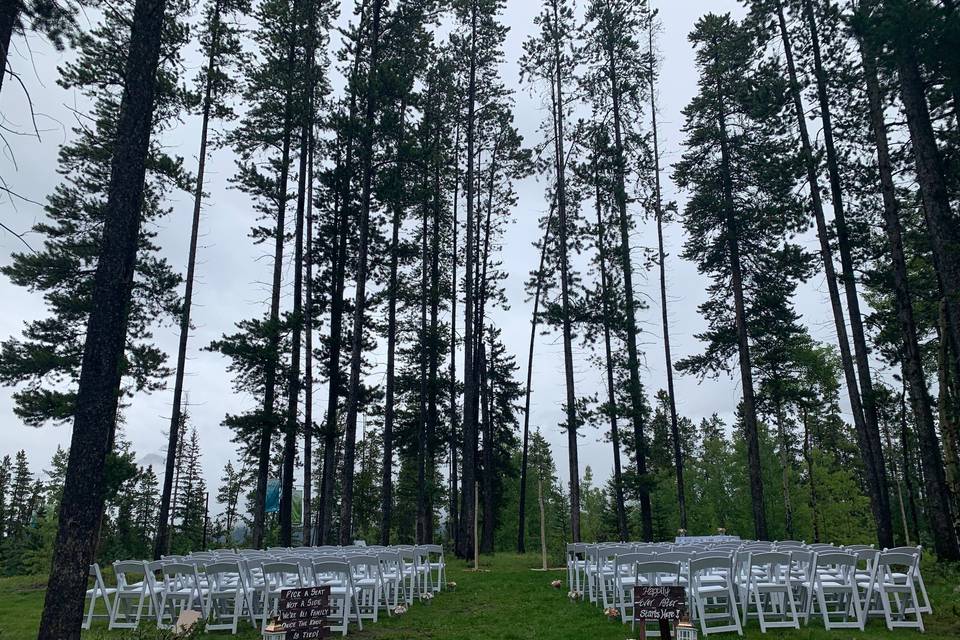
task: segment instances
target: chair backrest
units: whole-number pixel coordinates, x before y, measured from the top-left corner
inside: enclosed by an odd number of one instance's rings
[[[231,560],[220,560],[218,561],[209,563],[204,566],[205,572],[213,588],[217,590],[224,590],[228,585],[229,580],[235,575],[238,580],[235,587],[239,590],[242,585],[241,570],[239,562]]]
[[[178,563],[164,563],[160,569],[163,579],[165,585],[168,590],[177,590],[187,588],[197,588],[199,584],[198,572],[195,564],[184,562]]]
[[[661,585],[661,577],[665,576],[669,576],[672,580],[671,584],[679,584],[679,580],[681,572],[681,564],[678,562],[668,562],[658,560],[652,561],[639,562],[635,564],[636,575],[648,576],[651,579],[650,584],[657,585]]]
[[[725,569],[732,572],[732,565],[733,561],[731,557],[727,555],[703,555],[698,554],[690,559],[689,568],[690,575],[694,576],[701,573],[718,569]]]
[[[145,579],[147,574],[146,562],[142,561],[127,560],[114,562],[113,567],[117,582],[117,588],[121,590],[133,587],[135,583]],[[139,587],[143,585],[135,585]]]
[[[274,586],[281,587],[285,586],[288,579],[293,578],[299,587],[303,585],[303,578],[299,563],[295,562],[269,561],[261,563],[261,569],[263,573],[265,583],[272,582]]]
[[[317,585],[336,583],[345,585],[349,583],[351,579],[351,569],[349,564],[344,560],[323,559],[319,560],[315,560],[313,564],[313,571]]]
[[[693,554],[688,551],[682,551],[678,550],[663,553],[656,555],[656,561],[688,563]]]
[[[911,577],[916,568],[919,556],[914,553],[909,553],[889,551],[881,553],[877,557],[876,562],[878,570],[898,568],[904,568],[904,573]]]

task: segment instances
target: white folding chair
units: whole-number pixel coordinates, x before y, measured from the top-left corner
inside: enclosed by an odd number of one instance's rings
[[[658,555],[656,560],[638,560],[634,565],[635,578],[634,585],[639,586],[662,586],[667,587],[678,586],[681,569],[681,563],[677,562],[662,561]],[[629,591],[629,604],[631,608],[630,622],[632,630],[636,623],[636,612],[633,608],[633,587]],[[646,637],[660,637],[659,625],[653,628],[645,628]],[[622,609],[623,622],[626,622],[626,616]],[[641,624],[646,625],[648,621],[641,621]]]
[[[387,550],[378,552],[377,556],[380,563],[380,573],[383,583],[383,602],[389,615],[393,615],[391,611],[399,605],[401,594],[404,590],[403,564],[399,552]],[[405,602],[406,594],[402,593]]]
[[[339,619],[339,624],[330,625],[331,631],[336,631],[346,635],[348,631],[349,623],[352,616],[351,611],[354,605],[356,593],[352,580],[352,570],[346,560],[318,559],[313,562],[313,571],[315,578],[316,586],[330,586],[330,605],[334,612],[330,618],[331,622]],[[363,630],[358,608],[356,613],[359,629]]]
[[[699,621],[703,635],[733,631],[743,635],[737,604],[734,581],[733,562],[732,557],[710,555],[703,557],[696,555],[690,560],[688,582],[693,612]],[[710,625],[714,621],[721,621],[721,624]]]
[[[146,563],[142,561],[116,561],[113,566],[117,582],[116,591],[108,625],[109,629],[133,629],[138,627],[143,612],[144,604],[149,604]]]
[[[351,569],[353,585],[356,590],[356,606],[359,617],[369,619],[377,623],[381,600],[383,580],[380,571],[380,563],[378,557],[373,555],[356,555],[347,558],[347,562]]]
[[[762,634],[769,628],[800,628],[799,619],[790,576],[791,559],[790,554],[779,552],[748,553],[746,564],[747,583],[745,596],[742,603],[742,619],[745,624],[751,614],[757,616]],[[778,616],[780,620],[768,621],[766,616]],[[755,610],[751,612],[751,603],[755,606]]]
[[[117,588],[107,588],[104,581],[98,563],[90,564],[89,571],[89,576],[95,580],[92,588],[86,591],[86,598],[89,603],[87,607],[87,611],[82,624],[82,629],[90,629],[92,622],[94,618],[105,618],[109,619],[112,608],[111,596],[116,593]],[[98,600],[101,600],[105,606],[106,614],[95,614],[96,605]]]
[[[803,585],[808,592],[806,618],[815,613],[818,607],[826,629],[850,628],[863,630],[865,619],[864,611],[861,606],[856,574],[857,560],[855,555],[843,552],[816,552],[811,580]]]
[[[160,570],[163,580],[163,586],[157,609],[157,627],[173,627],[182,611],[194,609],[195,604],[199,606],[200,613],[205,617],[206,609],[197,568],[193,563],[180,562],[182,563],[164,563]]]
[[[246,595],[241,578],[240,564],[236,561],[222,561],[205,564],[205,573],[207,578],[206,609],[210,618],[205,630],[230,630],[232,634],[236,634],[238,629],[238,622],[246,606]]]
[[[914,553],[884,552],[877,559],[876,578],[874,582],[874,588],[881,604],[887,628],[891,631],[895,628],[914,628],[923,633],[924,627],[915,577],[917,564],[919,557]],[[910,613],[914,615],[914,620],[909,620]]]
[[[261,628],[266,627],[269,617],[276,612],[282,589],[287,588],[297,588],[303,586],[302,572],[299,563],[275,561],[276,562],[262,562],[261,569],[263,574],[264,584],[262,595],[263,602]]]
[[[446,583],[446,568],[443,549],[442,545],[430,544],[419,547],[425,552],[427,573],[430,578],[430,583],[434,592],[440,592]]]
[[[919,590],[918,593],[920,597],[920,612],[924,614],[932,614],[932,608],[923,579],[921,571],[922,551],[922,547],[918,545],[915,547],[900,547],[885,549],[886,552],[897,553],[909,553],[917,555],[917,561],[915,567],[914,577]],[[902,576],[896,576],[898,579]]]

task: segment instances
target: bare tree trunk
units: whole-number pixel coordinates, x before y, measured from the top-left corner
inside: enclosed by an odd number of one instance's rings
[[[140,228],[143,191],[152,120],[165,0],[137,0],[131,25],[130,44],[124,72],[124,87],[113,153],[103,233],[93,285],[91,310],[88,322],[75,409],[75,416],[51,569],[37,640],[79,640],[89,565],[93,561],[105,499],[106,462],[116,422],[121,379],[121,371]]]
[[[753,376],[744,298],[744,285],[740,259],[739,234],[732,191],[732,169],[730,165],[726,116],[721,102],[719,126],[721,147],[721,178],[723,182],[723,205],[725,209],[728,249],[734,298],[735,318],[742,391],[744,434],[747,445],[748,468],[755,539],[760,540],[768,539],[760,456],[758,430],[753,383]],[[723,95],[721,90],[717,95]]]
[[[552,116],[554,125],[555,185],[557,197],[559,258],[560,268],[561,311],[566,397],[566,423],[570,485],[571,530],[573,542],[580,542],[580,490],[577,431],[580,423],[576,413],[576,401],[572,349],[572,326],[570,316],[569,285],[568,230],[565,169],[566,165],[564,138],[564,119],[563,66],[559,38],[559,16],[557,0],[552,0],[553,32],[553,64],[554,88],[552,92]]]
[[[401,224],[401,205],[398,197],[393,205],[388,292],[388,317],[383,442],[384,452],[381,483],[382,487],[381,518],[381,544],[388,547],[391,533],[393,496],[393,468],[393,431],[395,416],[395,363],[396,341],[399,247],[399,236]],[[400,108],[398,144],[398,155],[403,144],[405,123],[406,103],[401,101]],[[399,185],[398,194],[403,194],[403,175],[402,164],[398,156],[396,163],[396,177]]]
[[[434,539],[434,494],[437,481],[436,458],[436,430],[439,419],[438,412],[438,373],[441,344],[439,330],[440,286],[440,223],[442,212],[441,145],[441,127],[439,123],[434,123],[433,212],[430,254],[430,310],[428,366],[427,447],[427,456],[429,491],[427,495],[427,517],[425,542],[432,545]]]
[[[941,302],[939,323],[940,327],[940,335],[938,355],[939,422],[944,441],[945,467],[947,481],[953,500],[955,509],[960,505],[956,504],[960,497],[960,434],[958,434],[958,423],[960,416],[957,394],[956,372],[951,371],[951,364],[949,340],[946,336],[947,331],[946,305]],[[956,523],[960,514],[955,510],[954,519]]]
[[[182,414],[182,403],[187,345],[189,337],[200,217],[201,211],[207,152],[209,122],[212,105],[213,78],[218,50],[221,2],[217,0],[214,5],[210,43],[206,67],[206,78],[203,101],[200,145],[189,249],[184,299],[180,322],[180,330],[172,407],[165,464],[164,478],[159,507],[154,554],[154,560],[169,552],[170,538],[169,526],[171,497],[173,484],[173,473]],[[0,23],[4,12],[0,10]],[[0,83],[4,73],[0,72]]]
[[[538,474],[538,496],[540,523],[540,538],[541,554],[542,570],[546,571],[548,567],[547,558],[546,532],[545,519],[545,508],[543,496],[542,481],[542,475]]]
[[[419,357],[419,387],[418,402],[419,414],[417,422],[417,490],[416,535],[417,544],[425,544],[428,526],[427,507],[427,415],[428,375],[429,365],[426,351],[429,347],[428,328],[428,290],[429,286],[428,269],[428,208],[425,202],[422,208],[421,226],[420,323],[419,330],[421,345]],[[428,119],[424,125],[429,129],[430,124]],[[429,108],[425,119],[430,117]]]
[[[659,144],[656,100],[655,59],[653,41],[653,29],[654,23],[651,19],[648,33],[649,37],[649,74],[654,172],[654,202],[657,227],[659,279],[660,287],[662,332],[663,336],[668,395],[674,454],[674,463],[676,475],[680,528],[687,530],[687,518],[683,472],[684,463],[677,415],[670,338],[668,313],[663,224],[663,210],[660,175]]]
[[[888,494],[886,484],[885,471],[882,467],[882,452],[877,450],[880,446],[878,432],[867,422],[846,328],[846,322],[838,288],[832,252],[820,192],[816,163],[807,128],[800,87],[794,62],[791,43],[781,0],[776,0],[777,17],[787,66],[798,131],[800,136],[812,206],[816,222],[825,277],[828,289],[844,374],[860,448],[866,472],[868,492],[877,529],[878,540],[881,546],[888,547],[893,544]]]
[[[519,507],[517,553],[525,553],[526,488],[528,473],[529,428],[530,416],[530,402],[532,387],[532,370],[536,332],[539,321],[539,308],[543,282],[545,257],[550,235],[550,230],[553,222],[554,206],[552,201],[541,246],[540,258],[537,273],[528,352],[527,369],[524,408],[524,420],[522,442],[520,483],[519,490]]]
[[[293,34],[288,34],[289,43],[287,55],[287,83],[285,95],[280,173],[277,188],[278,205],[276,225],[271,302],[269,316],[269,353],[277,356],[268,359],[264,376],[264,398],[261,418],[263,422],[258,445],[258,466],[253,529],[253,547],[262,548],[265,535],[265,501],[270,459],[270,448],[278,417],[275,411],[277,367],[279,363],[280,322],[279,313],[285,232],[285,218],[292,132],[292,118],[293,100],[292,71],[295,62],[296,40]]]
[[[344,295],[347,255],[347,239],[350,229],[350,198],[354,159],[354,133],[356,126],[358,106],[357,95],[363,49],[363,37],[367,6],[364,0],[354,48],[354,61],[348,88],[349,92],[348,123],[344,162],[338,165],[339,172],[340,208],[334,256],[330,325],[328,402],[324,433],[324,453],[320,503],[318,511],[318,525],[317,540],[322,545],[331,540],[332,530],[333,501],[335,490],[336,452],[338,441],[339,423],[338,418],[342,379],[341,362]]]
[[[610,322],[611,313],[610,294],[607,275],[606,246],[606,236],[602,213],[600,183],[595,158],[593,172],[595,191],[595,204],[597,220],[597,246],[599,257],[599,267],[601,279],[602,319],[604,338],[604,349],[610,430],[613,451],[615,506],[618,533],[621,541],[630,540],[626,514],[622,476],[619,427],[618,429],[616,392],[614,380]]]
[[[637,347],[636,304],[634,299],[633,280],[625,181],[626,169],[622,133],[620,98],[621,84],[614,54],[612,42],[607,42],[607,69],[611,90],[613,122],[614,126],[616,183],[615,188],[615,197],[619,213],[621,242],[620,249],[620,259],[623,272],[629,377],[629,390],[631,401],[631,420],[633,428],[639,484],[639,496],[642,524],[642,536],[645,541],[651,541],[653,536],[652,512],[647,477],[642,390],[639,375],[639,359]],[[606,19],[611,20],[609,14]]]
[[[460,535],[457,540],[457,555],[464,558],[474,555],[476,543],[474,532],[471,526],[476,517],[475,511],[477,427],[477,418],[475,410],[476,384],[473,359],[475,348],[473,330],[474,302],[473,271],[475,247],[473,239],[474,211],[474,159],[475,131],[477,39],[477,5],[472,1],[471,8],[469,79],[467,98],[467,147],[466,202],[467,206],[466,225],[464,343],[463,453],[462,494]]]
[[[820,542],[820,531],[818,505],[812,453],[810,443],[810,434],[808,420],[807,410],[805,407],[801,409],[804,429],[804,451],[803,451],[808,473],[810,496],[810,503],[814,542]]]
[[[296,456],[299,425],[298,413],[301,378],[300,364],[303,323],[302,299],[303,279],[303,245],[305,202],[306,198],[309,148],[312,119],[308,109],[304,109],[305,113],[301,126],[300,139],[300,150],[294,245],[294,277],[293,308],[290,320],[291,324],[291,362],[288,381],[288,401],[282,463],[282,482],[280,506],[280,546],[292,546],[292,507]]]
[[[458,508],[457,417],[456,334],[457,306],[457,274],[458,254],[457,250],[459,189],[460,180],[459,167],[460,145],[460,120],[458,112],[455,138],[454,153],[455,174],[454,179],[451,261],[451,327],[450,338],[449,383],[450,411],[449,420],[450,426],[448,447],[450,459],[449,464],[450,486],[449,506],[450,534],[457,555],[463,557],[458,550],[461,529]]]
[[[784,500],[785,526],[786,533],[789,538],[795,537],[794,530],[794,519],[790,488],[790,473],[792,465],[791,461],[783,408],[779,400],[777,400],[776,417],[780,454],[782,491]]]
[[[955,368],[960,372],[960,235],[950,201],[945,179],[945,170],[932,126],[920,69],[912,51],[903,51],[898,62],[901,95],[909,129],[925,216],[939,278],[943,288],[948,320],[948,336],[952,344]]]
[[[21,0],[4,0],[0,5],[0,89],[2,89],[3,81],[7,71],[9,51],[13,30],[22,8]]]
[[[355,441],[360,392],[363,342],[363,330],[366,301],[366,289],[368,270],[369,229],[372,194],[373,162],[373,130],[376,125],[380,27],[381,12],[383,0],[373,0],[371,24],[370,53],[368,65],[366,111],[362,143],[362,179],[361,214],[359,226],[359,250],[353,323],[351,358],[344,445],[343,476],[341,487],[340,527],[339,538],[341,546],[350,544],[352,537],[352,523]]]
[[[879,484],[882,490],[881,496],[885,502],[889,531],[889,542],[893,545],[893,528],[890,519],[889,493],[887,487],[886,470],[880,435],[879,422],[869,363],[869,353],[864,330],[848,229],[845,217],[838,158],[834,142],[830,102],[828,95],[827,78],[822,65],[818,30],[812,0],[804,0],[804,10],[809,28],[826,155],[842,274],[853,341],[855,360],[860,387],[864,416],[874,467],[877,471]]]
[[[893,453],[892,441],[888,426],[884,423],[883,430],[887,448],[891,455],[890,459],[891,463],[891,471],[894,477],[897,494],[900,515],[904,533],[904,544],[910,547],[911,543],[910,531],[908,524],[900,477],[897,466],[896,457]]]
[[[313,417],[313,306],[312,287],[313,241],[312,231],[314,222],[313,216],[314,142],[313,129],[311,125],[308,148],[308,164],[306,224],[305,299],[304,328],[305,337],[304,440],[303,462],[304,466],[304,479],[302,509],[303,521],[303,544],[310,547],[313,543],[312,510],[312,441],[314,428]]]
[[[492,384],[492,377],[488,372],[493,370],[494,364],[493,344],[491,336],[489,363],[485,345],[481,342],[478,357],[481,370],[481,394],[483,421],[483,444],[482,448],[483,468],[482,482],[483,488],[483,524],[481,535],[480,549],[482,553],[493,553],[495,518],[496,507],[493,492],[495,471],[494,466],[494,425],[492,411],[494,390]]]
[[[949,557],[960,558],[960,553],[951,516],[951,500],[942,467],[942,461],[918,338],[909,288],[901,225],[883,114],[883,101],[873,52],[864,46],[863,57],[864,73],[867,83],[871,124],[878,155],[878,163],[884,207],[884,220],[891,255],[894,293],[903,346],[903,372],[909,394],[926,466],[936,468],[928,473],[928,494],[935,498],[931,506],[931,520],[938,556],[945,554]]]

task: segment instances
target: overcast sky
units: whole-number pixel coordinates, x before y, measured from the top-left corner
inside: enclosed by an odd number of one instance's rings
[[[225,187],[234,165],[229,151],[216,151],[208,163],[207,188],[212,197],[205,203],[193,317],[196,328],[191,337],[186,383],[192,421],[199,427],[205,473],[214,489],[224,463],[236,456],[230,431],[219,425],[226,412],[252,406],[252,399],[234,394],[223,357],[199,350],[232,328],[235,321],[265,313],[272,260],[247,237],[255,215],[245,195]],[[56,86],[56,68],[66,57],[35,37],[28,45],[19,40],[11,57],[35,104],[42,138],[5,134],[9,144],[0,157],[0,169],[10,188],[34,201],[43,201],[57,183],[56,152],[70,136],[74,108],[85,106],[81,96]],[[657,0],[662,25],[659,46],[662,62],[659,102],[663,164],[666,168],[679,157],[683,108],[696,91],[696,72],[687,35],[698,17],[706,11],[744,13],[735,0]],[[537,219],[545,210],[544,183],[532,177],[517,185],[516,223],[507,227],[502,258],[510,277],[505,283],[511,309],[494,315],[508,349],[517,355],[524,375],[531,306],[523,292],[523,282],[540,257],[530,241],[538,237]],[[704,300],[706,279],[677,257],[685,237],[679,224],[666,228],[671,335],[675,360],[702,349],[694,335],[704,328],[696,307]],[[536,345],[531,427],[540,427],[550,443],[562,478],[567,479],[565,435],[556,427],[562,419],[563,379],[562,346],[557,336],[543,336]],[[510,27],[502,75],[508,86],[516,87],[516,120],[528,146],[538,140],[538,124],[545,115],[537,98],[519,85],[517,62],[539,4],[529,0],[510,0],[501,20]],[[46,466],[57,445],[70,442],[70,426],[35,428],[24,426],[13,412],[12,389],[0,387],[0,455],[26,448],[34,471]],[[172,396],[172,389],[135,397],[127,412],[126,433],[140,457],[163,452]],[[741,394],[735,379],[699,381],[695,377],[676,376],[677,411],[695,420],[715,412],[730,420]],[[650,305],[640,316],[644,357],[643,381],[650,395],[665,385],[656,272],[646,273],[637,264],[637,294]],[[24,322],[45,316],[42,298],[0,277],[0,338],[19,334]],[[181,271],[185,271],[192,197],[184,192],[172,195],[174,211],[157,228],[164,255]],[[816,278],[801,289],[796,302],[815,338],[833,343],[834,334],[822,278]],[[598,430],[585,429],[580,441],[581,474],[588,464],[602,480],[612,473],[611,449]],[[23,90],[8,79],[0,97],[0,108],[6,127],[22,132],[31,129]],[[192,117],[164,139],[169,148],[195,168],[199,121]],[[27,231],[44,213],[36,204],[0,200],[0,221],[18,231]],[[574,352],[578,395],[603,391],[603,372],[592,367],[581,353]],[[170,326],[158,330],[155,338],[172,359],[176,351],[177,328]],[[23,248],[17,239],[0,229],[0,263],[8,264],[10,253]],[[641,223],[633,240],[636,249],[656,246],[655,230]],[[325,412],[326,392],[318,387],[313,414],[320,420]],[[665,199],[684,203],[664,171]],[[375,354],[376,367],[370,377],[381,380],[385,369],[384,354]],[[193,77],[198,57],[190,54],[188,77]],[[803,242],[813,250],[816,237],[809,235]],[[41,238],[26,236],[38,245]]]

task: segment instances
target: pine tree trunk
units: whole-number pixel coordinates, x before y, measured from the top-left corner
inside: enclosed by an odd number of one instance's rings
[[[809,28],[826,156],[844,288],[853,342],[855,360],[860,389],[868,442],[877,476],[877,480],[885,506],[887,531],[882,533],[893,545],[893,529],[890,517],[889,493],[875,397],[869,362],[869,353],[865,336],[848,229],[846,221],[838,158],[834,141],[827,78],[822,65],[817,23],[811,0],[804,0],[804,10]]]
[[[904,544],[909,547],[911,544],[910,532],[907,519],[900,475],[897,468],[896,457],[893,453],[893,449],[892,440],[888,426],[884,424],[883,428],[887,449],[890,453],[891,469],[895,482],[897,494],[900,515],[904,533]]]
[[[489,373],[494,368],[493,351],[493,344],[490,345],[489,364],[485,344],[481,340],[480,351],[478,356],[481,369],[481,393],[483,409],[483,444],[482,448],[483,466],[482,484],[483,488],[483,524],[481,535],[480,552],[485,553],[493,553],[495,516],[496,506],[493,492],[495,471],[494,466],[494,428],[492,411],[493,397],[492,377]]]
[[[280,505],[280,546],[292,546],[292,508],[295,466],[297,451],[297,439],[299,428],[298,411],[301,382],[300,364],[303,323],[302,311],[304,218],[306,197],[310,133],[312,126],[310,108],[301,107],[305,112],[301,127],[298,190],[296,208],[295,237],[293,309],[290,320],[291,326],[291,360],[288,382],[288,401],[282,463],[282,487]]]
[[[399,246],[402,207],[399,195],[393,207],[390,248],[389,279],[387,294],[388,300],[386,372],[383,441],[384,452],[381,483],[382,487],[381,518],[381,545],[389,546],[392,518],[393,490],[392,480],[393,476],[393,431],[395,415],[395,368],[398,280]],[[398,136],[398,153],[403,144],[406,106],[405,102],[400,103],[400,130]],[[396,166],[396,176],[398,183],[398,195],[403,193],[403,178],[402,163],[397,159]]]
[[[555,208],[552,201],[544,231],[537,273],[528,352],[526,382],[524,406],[524,418],[522,442],[520,483],[519,488],[519,507],[517,553],[525,553],[525,534],[526,488],[528,472],[530,402],[532,387],[532,371],[535,340],[539,319],[539,308],[543,282],[545,260]]]
[[[811,517],[812,521],[814,542],[820,542],[820,530],[818,506],[812,453],[810,442],[810,435],[807,412],[806,408],[801,409],[804,429],[804,450],[803,452],[807,468],[809,485]]]
[[[471,5],[469,80],[467,96],[467,149],[466,198],[467,212],[466,216],[465,283],[464,341],[464,368],[462,482],[460,524],[460,531],[457,541],[457,556],[467,558],[474,554],[476,542],[472,525],[476,516],[475,512],[477,424],[474,402],[476,395],[476,385],[473,359],[475,348],[473,330],[474,300],[473,279],[474,249],[473,235],[474,213],[474,177],[475,114],[477,91],[476,64],[477,52],[477,8],[475,0]]]
[[[615,198],[619,213],[620,233],[620,260],[623,273],[629,378],[629,390],[631,402],[631,421],[633,427],[638,475],[643,541],[652,541],[653,534],[652,513],[647,476],[642,389],[639,376],[639,359],[637,347],[636,304],[634,299],[633,280],[625,181],[626,166],[623,147],[620,99],[620,80],[613,50],[613,42],[607,42],[607,69],[611,92],[615,147]]]
[[[945,178],[945,170],[932,126],[920,69],[912,51],[903,51],[898,62],[901,96],[910,134],[916,168],[916,177],[919,185],[934,258],[934,263],[943,289],[947,310],[949,337],[953,351],[955,368],[960,372],[960,233],[950,201]]]
[[[362,144],[362,176],[361,215],[359,223],[359,249],[353,322],[353,329],[345,432],[339,539],[341,545],[349,545],[352,539],[352,524],[355,442],[360,394],[364,323],[368,269],[369,231],[372,194],[373,162],[373,131],[376,125],[380,26],[381,11],[383,0],[373,0],[367,82],[366,111]]]
[[[75,417],[59,515],[59,522],[38,640],[79,640],[89,566],[94,560],[100,521],[104,511],[106,461],[117,417],[123,356],[139,236],[146,165],[150,137],[165,4],[164,0],[136,0],[124,76],[124,88],[113,152],[104,227],[93,286],[91,310],[88,322],[75,409]]]
[[[3,81],[6,75],[8,62],[10,45],[14,28],[22,8],[21,0],[4,0],[0,5],[0,90],[2,90]]]
[[[264,398],[261,418],[263,422],[258,445],[258,466],[253,529],[253,546],[258,549],[263,546],[265,534],[265,500],[270,461],[270,449],[278,417],[275,410],[277,368],[279,363],[280,321],[279,314],[285,232],[285,220],[292,131],[293,92],[292,73],[295,62],[296,41],[290,33],[287,57],[287,82],[283,120],[282,147],[277,189],[278,206],[276,225],[271,302],[269,316],[269,359],[266,364],[264,378]]]
[[[784,521],[787,538],[794,538],[794,519],[790,488],[790,472],[792,467],[783,410],[779,400],[777,400],[777,413],[776,417],[780,454],[782,492],[784,503]]]
[[[366,0],[361,3],[359,26],[354,44],[354,60],[348,85],[349,97],[347,134],[344,144],[344,158],[337,158],[338,192],[334,201],[340,205],[334,209],[339,215],[335,217],[336,243],[333,258],[333,278],[331,300],[328,365],[329,376],[327,412],[324,429],[324,450],[320,502],[317,515],[317,542],[322,545],[332,542],[332,517],[334,508],[335,476],[337,465],[336,453],[339,441],[339,403],[341,395],[342,373],[341,367],[343,318],[348,236],[351,228],[350,223],[351,184],[354,164],[354,138],[357,121],[358,105],[358,89],[363,50],[363,38],[367,9]]]
[[[170,513],[174,460],[179,439],[179,427],[181,422],[186,353],[189,336],[199,228],[207,152],[209,119],[212,106],[212,85],[219,43],[219,25],[221,4],[219,0],[214,5],[213,21],[206,70],[202,115],[200,146],[189,248],[183,307],[180,322],[180,330],[174,388],[173,404],[170,422],[163,484],[160,501],[154,555],[155,561],[170,551],[170,535],[168,525]]]
[[[618,534],[621,542],[629,541],[629,533],[626,514],[623,485],[615,383],[614,378],[610,322],[611,314],[610,295],[607,272],[606,249],[606,236],[602,213],[600,183],[597,167],[594,159],[593,173],[595,189],[595,202],[597,221],[597,246],[599,257],[599,267],[601,278],[602,319],[604,338],[604,349],[610,430],[613,451],[615,508]]]
[[[314,427],[313,418],[313,307],[312,286],[313,244],[313,191],[314,169],[314,144],[313,127],[311,126],[308,145],[308,163],[305,256],[305,297],[304,330],[305,334],[304,363],[305,374],[304,387],[304,447],[303,454],[304,478],[302,506],[303,524],[303,546],[311,546],[313,542],[312,511],[312,477],[313,451],[312,444]]]
[[[428,293],[429,288],[428,269],[428,208],[425,202],[422,208],[421,231],[421,241],[420,320],[419,331],[421,343],[419,358],[419,391],[418,396],[419,414],[417,422],[417,493],[416,540],[417,544],[425,544],[428,526],[427,505],[427,427],[428,361],[427,357],[428,341]],[[429,130],[429,120],[424,124]],[[426,118],[430,115],[428,110]]]
[[[438,412],[438,374],[441,343],[439,339],[440,277],[440,223],[442,212],[442,176],[440,139],[441,127],[439,123],[434,123],[433,208],[430,256],[430,294],[428,360],[427,452],[427,456],[429,491],[427,495],[427,520],[425,542],[431,545],[434,541],[434,495],[437,477],[436,462],[436,432],[439,419]]]
[[[951,368],[949,341],[946,337],[947,329],[946,306],[941,303],[940,307],[939,332],[940,336],[938,354],[939,420],[940,427],[944,440],[945,468],[947,480],[955,507],[954,516],[955,524],[960,518],[959,502],[960,498],[960,432],[960,415],[957,396],[956,373]]]
[[[569,285],[568,230],[565,169],[564,120],[563,67],[559,38],[558,0],[552,0],[553,32],[553,64],[554,88],[552,92],[552,116],[554,127],[554,151],[555,185],[557,197],[559,258],[560,268],[561,312],[566,398],[566,424],[570,487],[571,529],[573,542],[580,542],[580,489],[577,432],[579,425],[576,409],[576,401],[572,349],[572,326],[570,316]]]
[[[903,475],[906,487],[908,499],[908,507],[911,525],[916,538],[919,539],[920,533],[920,528],[917,514],[914,488],[913,483],[913,466],[911,462],[909,432],[906,405],[906,389],[901,396],[900,427],[901,425],[901,447],[903,458]]]
[[[455,173],[454,177],[452,233],[451,260],[451,317],[449,375],[449,387],[448,391],[450,407],[449,424],[449,468],[450,484],[449,507],[449,521],[450,537],[454,544],[455,553],[460,557],[464,557],[459,551],[459,536],[461,531],[458,508],[457,413],[456,352],[457,288],[458,280],[457,275],[458,253],[457,249],[459,189],[460,178],[459,169],[460,143],[460,120],[458,112],[455,138],[454,155]]]
[[[732,288],[734,296],[735,320],[740,371],[741,375],[744,436],[747,444],[747,459],[755,538],[760,541],[768,539],[759,445],[759,440],[753,382],[753,376],[744,298],[744,286],[740,256],[739,235],[732,189],[732,169],[730,165],[726,116],[722,102],[719,122],[721,157],[721,179],[723,183],[723,206],[725,210]],[[718,90],[718,95],[724,94]]]
[[[868,93],[871,124],[878,155],[878,163],[884,207],[884,222],[890,250],[897,317],[900,328],[902,344],[903,371],[919,435],[924,463],[928,469],[928,493],[933,499],[929,506],[931,527],[934,533],[935,547],[939,557],[960,558],[960,553],[952,520],[950,494],[942,466],[942,461],[918,338],[911,297],[896,194],[883,114],[883,101],[873,53],[867,49],[863,51],[863,63]]]
[[[663,222],[664,217],[661,188],[658,127],[656,102],[655,59],[653,43],[653,20],[648,31],[649,41],[649,80],[654,170],[654,202],[658,242],[658,258],[661,305],[661,316],[667,384],[676,479],[680,528],[687,530],[687,518],[683,472],[684,464],[677,414],[668,315]]]
[[[885,470],[877,466],[878,460],[882,461],[882,453],[875,450],[879,445],[879,436],[871,430],[867,422],[857,379],[846,327],[846,322],[838,288],[831,246],[820,193],[816,163],[807,128],[800,87],[794,62],[792,49],[781,0],[776,0],[779,27],[787,66],[798,131],[800,135],[803,156],[810,192],[811,202],[816,222],[825,279],[827,284],[842,363],[860,451],[863,458],[867,479],[867,486],[879,542],[882,547],[889,547],[893,544],[888,495],[885,479]]]

